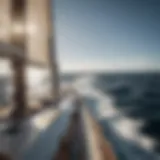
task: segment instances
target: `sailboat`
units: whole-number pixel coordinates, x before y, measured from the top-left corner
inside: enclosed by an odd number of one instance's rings
[[[54,32],[52,7],[53,5],[51,0],[0,0],[0,58],[5,60],[10,63],[12,75],[11,77],[13,85],[13,99],[10,107],[5,108],[6,111],[0,123],[0,159],[23,160],[33,160],[37,159],[42,160],[67,160],[71,159],[84,160],[115,160],[116,156],[109,141],[104,136],[100,125],[93,115],[91,110],[85,103],[82,97],[75,88],[70,88],[64,96],[63,88],[60,87],[59,69],[56,54],[55,36]],[[31,74],[36,81],[43,75],[43,77],[48,76],[51,80],[51,84],[46,92],[39,90],[40,86],[36,88],[36,82],[30,90],[29,82],[33,82],[30,78],[29,74]],[[62,105],[67,108],[68,104],[72,109],[61,109]],[[37,97],[32,93],[37,92],[41,94]],[[37,76],[39,71],[40,77]],[[37,83],[43,85],[43,83]]]

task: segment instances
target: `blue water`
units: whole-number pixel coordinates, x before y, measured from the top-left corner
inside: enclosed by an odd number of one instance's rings
[[[153,154],[147,154],[148,150],[145,150],[145,145],[143,149],[133,141],[126,140],[121,137],[111,129],[112,125],[108,121],[107,119],[101,119],[100,123],[103,129],[106,138],[110,140],[116,153],[120,160],[124,160],[135,159],[146,160],[155,159],[154,153],[160,154],[160,73],[118,73],[111,74],[103,73],[97,74],[90,74],[94,87],[103,92],[106,96],[111,95],[114,99],[114,107],[120,111],[124,116],[130,118],[128,119],[143,121],[143,125],[139,128],[138,132],[145,136],[149,137],[155,142],[153,147],[150,150]],[[63,76],[62,80],[72,81],[74,82],[75,80],[89,75],[68,74]],[[124,126],[121,127],[124,129]]]
[[[112,120],[104,117],[99,120],[106,139],[110,141],[115,152],[119,160],[155,160],[160,159],[155,155],[160,155],[160,73],[126,73],[120,74],[116,73],[112,74],[103,73],[99,74],[94,73],[90,74],[65,74],[60,77],[62,82],[74,83],[80,79],[82,79],[82,85],[80,85],[80,90],[85,90],[90,84],[94,92],[101,91],[104,95],[102,99],[99,94],[99,99],[94,98],[89,95],[85,98],[88,99],[91,106],[93,110],[97,110],[92,113],[97,117],[97,111],[101,106],[100,105],[100,100],[104,100],[104,98],[109,96],[113,97],[113,104],[114,108],[123,113],[122,117],[114,117],[113,121],[121,121],[123,118],[123,116],[127,119],[131,119],[134,121],[143,121],[143,125],[139,128],[138,127],[137,136],[140,132],[144,136],[146,136],[150,138],[154,141],[154,145],[148,151],[146,146],[141,147],[134,138],[131,140],[126,138],[121,135],[121,132],[115,132],[113,125]],[[119,130],[128,130],[132,128],[124,123],[120,123]],[[88,80],[86,81],[85,77],[89,76]],[[108,109],[106,104],[106,108],[104,108],[104,111]]]
[[[99,75],[96,82],[96,86],[102,90],[103,92],[111,95],[114,96],[115,100],[115,106],[121,110],[123,112],[125,112],[125,115],[134,119],[139,119],[145,121],[145,125],[141,128],[141,132],[148,135],[152,137],[157,140],[157,145],[155,148],[157,151],[160,150],[159,146],[160,142],[160,88],[160,74],[158,73],[144,73],[139,74],[141,73],[137,74],[118,74],[120,75],[115,74],[107,75],[103,74]]]

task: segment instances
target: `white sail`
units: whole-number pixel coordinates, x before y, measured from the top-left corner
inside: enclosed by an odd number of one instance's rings
[[[27,55],[29,60],[37,62],[44,64],[48,64],[49,62],[49,49],[50,51],[49,43],[49,39],[50,35],[49,30],[49,13],[48,13],[50,9],[49,8],[49,1],[47,0],[27,0],[26,13],[26,20],[27,34],[26,39],[27,51],[28,55]]]
[[[56,71],[56,66],[54,62],[55,62],[55,55],[51,55],[53,50],[51,48],[51,21],[52,21],[50,13],[51,13],[51,8],[50,4],[51,0],[27,0],[23,1],[19,0],[0,0],[0,56],[5,55],[7,57],[15,58],[15,56],[25,59],[25,67],[23,66],[25,74],[25,77],[27,80],[26,84],[28,88],[29,96],[32,97],[31,94],[38,95],[41,93],[41,95],[45,96],[49,95],[53,95],[52,91],[53,87],[48,84],[44,87],[45,83],[51,83],[51,74],[53,70],[55,77],[57,76]],[[33,65],[27,65],[31,63]],[[21,68],[20,64],[18,68]],[[48,89],[48,95],[46,92]],[[56,86],[58,84],[55,82]]]
[[[15,41],[19,41],[20,45],[17,46],[21,48],[21,43],[24,48],[25,53],[21,53],[26,55],[26,59],[34,64],[38,63],[39,64],[45,65],[49,65],[50,60],[49,55],[50,57],[50,43],[50,24],[49,20],[50,16],[49,0],[26,0],[24,6],[25,11],[18,13],[17,11],[18,16],[13,14],[12,15],[12,10],[14,1],[10,0],[0,0],[0,43],[15,44]]]

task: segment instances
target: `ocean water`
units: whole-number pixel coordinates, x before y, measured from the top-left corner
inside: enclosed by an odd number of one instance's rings
[[[63,75],[62,80],[69,82],[76,87],[83,96],[93,112],[95,116],[99,121],[103,129],[104,134],[111,144],[117,156],[120,160],[150,160],[150,159],[154,160],[160,159],[160,73],[123,73],[106,74],[108,73],[95,74],[91,74],[77,75],[71,74]]]
[[[93,73],[91,74],[65,74],[61,76],[61,81],[63,85],[69,85],[75,88],[84,98],[85,102],[92,112],[95,117],[99,122],[106,138],[111,144],[119,160],[160,160],[160,73],[126,73],[120,74],[116,73],[112,74],[106,73],[97,74]]]

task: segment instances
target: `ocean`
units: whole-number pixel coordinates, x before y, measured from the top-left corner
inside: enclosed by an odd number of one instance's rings
[[[103,73],[73,74],[61,74],[61,84],[65,86],[71,86],[78,90],[83,97],[84,101],[91,110],[93,114],[98,121],[101,126],[105,137],[109,141],[119,160],[160,160],[160,73]]]
[[[92,109],[100,123],[102,127],[104,134],[111,144],[117,155],[118,159],[123,160],[139,160],[155,160],[160,159],[160,73],[111,73],[73,74],[64,74],[61,78],[62,82],[69,82],[78,88],[79,90],[86,99],[86,101]]]

